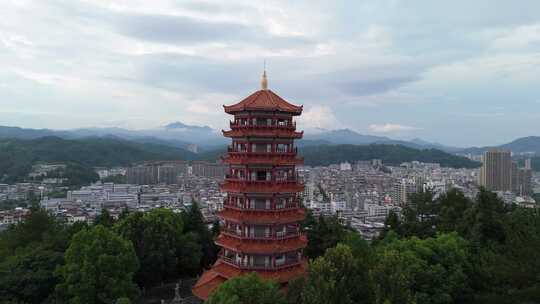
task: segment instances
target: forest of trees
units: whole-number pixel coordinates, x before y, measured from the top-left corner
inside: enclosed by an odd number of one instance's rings
[[[492,192],[481,190],[475,200],[470,200],[456,189],[436,198],[429,192],[415,194],[400,216],[394,213],[389,214],[381,237],[369,243],[335,217],[314,218],[309,212],[302,226],[309,238],[305,253],[310,262],[307,275],[290,282],[286,294],[272,282],[263,280],[255,274],[229,280],[212,294],[208,303],[268,303],[298,304],[367,303],[538,303],[540,299],[540,210],[506,205]],[[150,288],[184,277],[194,277],[215,261],[218,248],[212,243],[219,230],[216,224],[212,230],[207,227],[198,206],[194,205],[182,214],[165,209],[156,209],[146,213],[124,211],[116,221],[105,210],[92,225],[82,224],[65,225],[40,208],[32,207],[30,218],[0,233],[0,303],[97,303],[134,302]]]
[[[34,206],[28,219],[0,233],[0,303],[115,303],[119,300],[124,303],[129,303],[145,293],[147,289],[178,278],[195,276],[216,260],[217,249],[213,243],[213,232],[204,224],[202,214],[195,203],[191,208],[179,214],[166,209],[155,209],[147,213],[133,212],[125,212],[115,221],[105,209],[93,225],[78,223],[70,225],[60,222],[43,210]]]
[[[365,303],[369,304],[434,303],[540,303],[540,215],[538,209],[526,209],[506,205],[493,193],[482,190],[474,201],[469,200],[459,191],[453,190],[434,200],[432,193],[427,192],[414,195],[411,204],[403,210],[403,215],[390,214],[386,223],[386,229],[379,239],[368,243],[334,218],[315,219],[309,215],[304,223],[309,242],[306,253],[310,259],[308,275],[291,282],[287,294],[275,292],[277,286],[266,281],[255,275],[230,280],[211,295],[209,303],[251,303],[258,294],[265,295],[258,303],[317,304]]]

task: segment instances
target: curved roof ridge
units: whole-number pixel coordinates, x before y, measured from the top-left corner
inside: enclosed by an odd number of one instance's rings
[[[242,101],[232,105],[224,105],[225,112],[230,114],[238,112],[247,111],[255,111],[260,110],[273,111],[277,111],[290,113],[294,115],[299,115],[302,111],[303,107],[291,104],[282,98],[274,92],[270,90],[258,90],[242,100]]]

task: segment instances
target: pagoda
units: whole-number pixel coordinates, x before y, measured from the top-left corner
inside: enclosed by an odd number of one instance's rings
[[[270,279],[284,286],[292,279],[301,275],[306,271],[307,263],[302,254],[307,244],[307,237],[300,230],[300,223],[305,217],[300,195],[304,188],[296,172],[296,165],[302,164],[303,160],[297,157],[297,149],[294,145],[294,140],[302,138],[303,132],[297,132],[293,117],[301,114],[302,106],[293,105],[268,89],[268,82],[264,71],[261,83],[261,88],[237,104],[224,107],[225,112],[234,116],[234,120],[230,122],[230,129],[222,133],[233,140],[223,161],[229,165],[229,171],[220,187],[222,191],[227,193],[222,210],[218,214],[222,223],[221,232],[215,242],[221,249],[217,260],[210,270],[205,271],[192,289],[194,295],[204,300],[222,283],[231,278],[250,272],[257,272],[263,279]]]

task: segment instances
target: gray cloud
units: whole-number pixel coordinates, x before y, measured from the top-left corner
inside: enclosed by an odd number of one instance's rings
[[[540,21],[538,1],[498,1],[496,6],[489,0],[416,3],[405,1],[268,1],[263,4],[231,0],[226,2],[196,1],[183,2],[134,0],[126,2],[59,0],[43,1],[1,1],[0,6],[0,62],[3,68],[0,72],[0,105],[7,110],[29,110],[45,107],[63,115],[77,117],[71,120],[49,119],[45,124],[20,116],[6,120],[33,127],[67,127],[98,124],[102,121],[121,121],[128,117],[148,117],[148,123],[164,124],[172,116],[187,122],[216,126],[227,123],[216,104],[234,102],[257,89],[263,60],[267,60],[271,88],[288,100],[316,109],[329,109],[341,126],[370,133],[369,125],[396,121],[409,126],[430,125],[422,134],[434,140],[452,143],[472,142],[475,138],[463,129],[476,129],[477,121],[450,114],[458,112],[456,103],[443,102],[445,96],[458,99],[465,112],[482,113],[488,105],[505,106],[511,101],[518,108],[533,113],[539,111],[537,85],[538,42],[525,29],[536,29]],[[504,117],[506,128],[483,135],[486,142],[502,134],[508,138],[536,127],[537,118],[506,115],[502,117],[486,117],[481,122],[495,131]]]
[[[212,23],[188,17],[180,16],[152,15],[132,14],[127,15],[122,15],[120,19],[114,20],[120,32],[126,35],[140,39],[150,41],[175,44],[178,43],[183,44],[192,43],[226,41],[248,39],[256,37],[257,33],[256,29],[240,24],[221,22]]]
[[[337,84],[343,91],[355,96],[364,96],[378,94],[387,92],[401,87],[412,82],[414,82],[420,79],[420,77],[416,75],[410,75],[408,76],[401,76],[391,77],[379,79],[366,79],[348,80],[341,82]]]

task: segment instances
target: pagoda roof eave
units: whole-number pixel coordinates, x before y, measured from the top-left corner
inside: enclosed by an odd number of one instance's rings
[[[255,92],[236,104],[230,105],[223,105],[224,111],[229,114],[233,114],[241,112],[261,111],[280,112],[295,115],[300,115],[303,109],[303,106],[294,105],[288,102],[272,91],[267,89],[263,89]]]
[[[296,222],[301,221],[305,218],[305,210],[300,208],[284,212],[274,212],[276,213],[268,212],[244,211],[238,211],[225,208],[225,209],[219,212],[218,217],[234,222],[238,223],[255,224],[283,224],[292,223]]]
[[[266,254],[285,253],[304,248],[307,246],[307,240],[304,234],[297,237],[284,240],[272,241],[265,241],[240,239],[224,235],[220,235],[215,241],[218,246],[238,252],[254,254]]]

